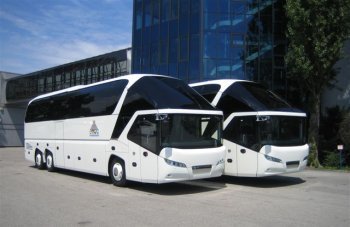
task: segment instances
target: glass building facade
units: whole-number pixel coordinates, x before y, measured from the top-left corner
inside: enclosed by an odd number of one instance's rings
[[[134,0],[132,48],[132,73],[153,73],[174,76],[189,82],[194,82],[225,78],[246,79],[260,82],[285,97],[287,82],[285,75],[284,55],[286,50],[284,0]]]
[[[121,50],[70,63],[47,69],[31,73],[15,78],[8,80],[6,88],[6,99],[8,103],[14,102],[31,98],[38,95],[74,86],[88,84],[116,77],[129,74],[131,70],[130,64],[131,64],[130,56],[128,57],[130,49]]]

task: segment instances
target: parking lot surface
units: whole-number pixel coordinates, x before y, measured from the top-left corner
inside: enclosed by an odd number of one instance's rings
[[[0,148],[0,226],[177,226],[310,226],[350,226],[350,174],[345,172],[334,172],[309,170],[299,173],[263,178],[250,178],[222,177],[214,179],[157,185],[152,184],[130,183],[126,188],[119,188],[112,185],[109,178],[100,176],[65,170],[61,170],[52,173],[34,168],[32,163],[24,160],[23,148]]]

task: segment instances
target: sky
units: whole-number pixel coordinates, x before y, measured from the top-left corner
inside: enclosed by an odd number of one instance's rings
[[[129,47],[131,47],[132,21],[132,0],[0,0],[0,71],[24,74],[83,59]]]

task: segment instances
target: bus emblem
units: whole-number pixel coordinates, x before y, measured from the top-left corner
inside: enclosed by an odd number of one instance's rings
[[[99,129],[97,128],[97,124],[96,126],[95,120],[94,120],[92,125],[90,129],[90,136],[99,136]]]

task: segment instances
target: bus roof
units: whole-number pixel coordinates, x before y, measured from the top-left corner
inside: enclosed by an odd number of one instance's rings
[[[247,80],[231,79],[219,79],[217,80],[213,80],[202,82],[194,83],[190,84],[191,87],[198,86],[213,84],[220,85],[220,90],[218,91],[222,92],[224,91],[234,83],[239,82],[246,82],[257,83],[252,81]]]
[[[255,111],[261,112],[264,111],[269,111],[269,112],[273,111],[277,112],[300,113],[304,115],[302,116],[306,116],[306,114],[301,110],[293,107],[286,101],[282,98],[267,89],[265,90],[268,91],[274,95],[272,96],[279,97],[276,99],[278,99],[285,103],[286,105],[285,107],[276,109],[271,109],[266,105],[267,103],[261,101],[264,101],[264,99],[259,99],[257,95],[252,93],[252,91],[249,91],[250,96],[249,97],[255,97],[254,99],[250,99],[249,102],[250,103],[246,103],[248,99],[248,95],[240,101],[247,104],[251,108]],[[230,90],[231,86],[236,83],[243,84],[255,84],[260,86],[260,84],[256,82],[247,80],[229,79],[219,79],[217,80],[213,80],[202,82],[190,84],[191,88],[192,87],[207,85],[220,85],[220,89],[216,92],[220,93],[220,101],[222,98],[222,94],[233,92]],[[241,94],[236,94],[232,96],[238,97],[242,96],[241,95]],[[252,103],[256,103],[256,106],[252,105]],[[270,97],[269,100],[273,100]],[[214,104],[218,106],[218,103]],[[229,96],[232,95],[233,94],[229,94]],[[266,98],[265,101],[267,100]],[[224,113],[225,115],[225,110]]]

